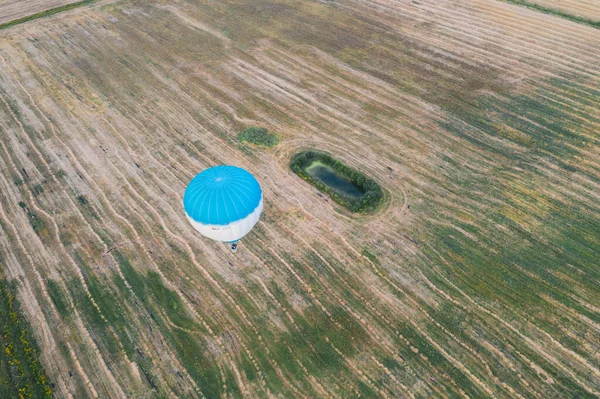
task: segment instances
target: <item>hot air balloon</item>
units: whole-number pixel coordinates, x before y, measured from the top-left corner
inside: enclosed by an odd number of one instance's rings
[[[203,235],[212,239],[232,244],[231,248],[234,253],[237,249],[237,242],[251,230],[257,222],[263,209],[263,197],[261,188],[254,176],[244,169],[234,166],[215,166],[202,171],[191,180],[184,194],[183,201],[184,210],[188,219],[194,228]]]

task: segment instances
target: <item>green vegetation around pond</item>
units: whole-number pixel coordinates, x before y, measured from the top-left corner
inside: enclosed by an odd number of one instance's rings
[[[377,183],[360,172],[345,165],[327,154],[313,151],[307,151],[296,154],[292,159],[290,166],[295,173],[312,184],[321,191],[326,193],[335,201],[353,212],[372,212],[376,210],[383,198],[383,191]]]
[[[266,147],[273,147],[279,143],[279,139],[275,134],[268,132],[268,130],[264,128],[251,127],[246,129],[239,133],[238,138],[240,142],[246,142],[254,145]]]

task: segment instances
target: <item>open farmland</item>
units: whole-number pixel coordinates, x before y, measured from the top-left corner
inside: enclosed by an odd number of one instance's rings
[[[499,0],[352,1],[270,0],[177,1],[103,1],[0,31],[0,263],[34,335],[43,367],[57,397],[207,397],[594,398],[600,391],[600,29]],[[236,164],[255,174],[265,192],[265,214],[234,255],[227,246],[199,236],[187,222],[181,205],[185,186],[197,172],[214,164]],[[389,195],[375,215],[353,215],[323,196],[289,169],[290,156],[305,149],[322,149],[378,182]],[[239,143],[237,134],[249,126],[264,126],[281,140],[275,148],[258,148]]]

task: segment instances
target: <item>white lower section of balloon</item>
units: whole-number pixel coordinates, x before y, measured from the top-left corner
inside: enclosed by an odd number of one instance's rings
[[[249,215],[245,218],[226,225],[213,225],[203,224],[194,220],[186,214],[189,221],[196,230],[206,237],[216,240],[226,242],[231,242],[239,240],[251,230],[258,221],[263,208],[263,201],[261,197],[258,207]]]

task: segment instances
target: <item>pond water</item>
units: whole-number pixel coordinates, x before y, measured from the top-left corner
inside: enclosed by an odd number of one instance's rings
[[[342,194],[350,197],[357,198],[364,194],[360,189],[360,188],[350,181],[340,176],[330,167],[318,161],[315,161],[305,169],[308,174],[321,181],[328,186]]]

